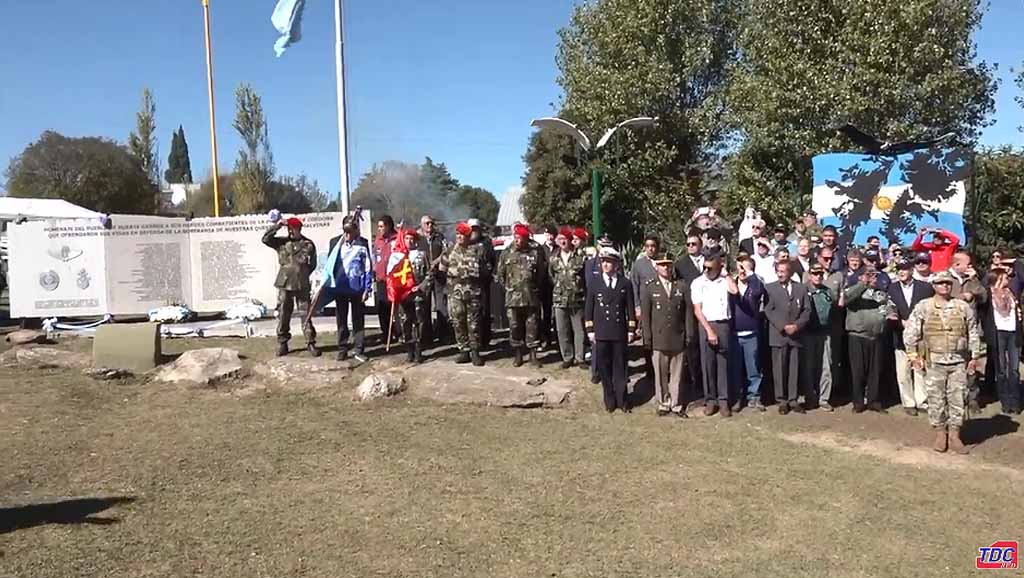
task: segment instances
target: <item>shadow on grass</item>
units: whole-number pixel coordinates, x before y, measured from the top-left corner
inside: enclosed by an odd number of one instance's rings
[[[93,516],[98,513],[120,504],[135,502],[135,497],[119,497],[74,499],[51,503],[35,504],[17,507],[0,509],[0,535],[18,530],[49,524],[81,524],[110,525],[120,522],[120,518]]]
[[[996,415],[991,417],[971,419],[964,422],[961,432],[961,438],[965,444],[976,445],[995,437],[1007,435],[1017,432],[1021,426],[1006,415]]]

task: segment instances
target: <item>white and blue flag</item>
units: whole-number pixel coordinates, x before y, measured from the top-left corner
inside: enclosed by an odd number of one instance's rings
[[[301,21],[305,0],[278,0],[271,18],[272,24],[282,36],[277,41],[273,47],[278,58],[283,54],[288,46],[297,42],[301,39]]]
[[[972,174],[971,152],[962,148],[930,148],[897,155],[868,155],[861,153],[834,153],[818,155],[812,159],[814,184],[812,205],[822,225],[833,225],[838,229],[840,244],[864,244],[869,236],[876,235],[889,241],[909,245],[922,227],[937,227],[952,232],[965,241],[963,214],[966,198],[966,183]]]

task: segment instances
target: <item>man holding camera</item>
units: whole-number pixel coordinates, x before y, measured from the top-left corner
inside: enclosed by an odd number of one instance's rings
[[[932,259],[931,264],[932,270],[936,272],[948,269],[951,265],[953,257],[959,246],[961,240],[953,233],[943,229],[932,227],[922,227],[910,248],[916,252],[926,252],[930,254]],[[922,241],[926,234],[931,234],[932,240],[928,242]]]

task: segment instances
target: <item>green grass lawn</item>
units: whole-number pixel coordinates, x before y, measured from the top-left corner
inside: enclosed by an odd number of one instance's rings
[[[970,457],[932,456],[917,448],[930,441],[926,420],[900,416],[742,414],[731,419],[658,420],[646,407],[629,416],[603,414],[596,386],[587,386],[571,410],[514,410],[442,405],[402,398],[366,404],[350,402],[350,387],[304,393],[268,393],[239,399],[220,390],[128,382],[96,382],[67,372],[0,369],[0,509],[78,498],[131,497],[136,500],[94,513],[116,524],[24,524],[25,511],[0,510],[0,576],[237,577],[336,576],[738,576],[965,576],[973,573],[976,549],[999,539],[1023,539],[1024,432],[1009,432],[983,442]],[[247,340],[251,354],[269,353],[272,343]],[[797,443],[826,433],[834,444]]]

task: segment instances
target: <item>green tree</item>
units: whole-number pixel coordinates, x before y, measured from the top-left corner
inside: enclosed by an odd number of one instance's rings
[[[965,219],[972,248],[975,252],[983,255],[993,248],[999,246],[1009,246],[1015,249],[1019,256],[1024,248],[1024,151],[1016,151],[1009,147],[981,151],[975,156],[974,167],[975,175],[971,183],[965,215]]]
[[[188,147],[183,127],[179,125],[179,129],[173,133],[171,149],[168,159],[168,168],[165,172],[164,178],[169,183],[180,183],[191,184],[193,180],[190,162]]]
[[[234,210],[236,214],[260,213],[271,208],[268,196],[268,189],[275,172],[273,158],[269,142],[269,131],[262,104],[261,98],[250,85],[242,83],[236,90],[236,113],[233,125],[243,142],[234,170],[235,184],[235,205]]]
[[[496,222],[500,204],[491,192],[483,188],[466,185],[461,185],[458,189],[455,196],[456,206],[465,209],[468,217],[475,217],[488,226],[493,226]]]
[[[69,138],[52,131],[45,131],[38,140],[26,147],[22,153],[12,159],[6,171],[8,195],[13,197],[58,198],[99,212],[149,214],[154,213],[157,189],[143,169],[137,158],[125,147],[107,139],[93,137]]]
[[[198,217],[214,217],[214,192],[212,175],[208,175],[201,184],[199,191],[192,195],[178,207],[181,212]],[[219,174],[219,191],[221,208],[220,216],[230,216],[237,213],[233,210],[235,203],[234,189],[236,181],[233,174]]]
[[[616,123],[640,115],[660,117],[658,128],[619,133],[596,159],[576,161],[573,143],[557,137],[533,136],[526,159],[524,210],[531,222],[589,222],[589,172],[594,165],[606,170],[602,208],[605,227],[617,240],[635,239],[646,230],[677,237],[694,203],[693,167],[711,161],[727,137],[724,116],[728,64],[734,57],[739,13],[737,0],[597,0],[576,6],[569,25],[561,31],[556,61],[560,72],[558,81],[564,92],[558,116],[576,124],[594,140]]]
[[[321,190],[317,181],[304,174],[300,174],[296,177],[286,176],[271,182],[268,188],[268,197],[271,205],[283,212],[296,213],[318,212],[326,209],[329,203],[327,193]]]
[[[1018,72],[1015,82],[1022,93],[1014,98],[1020,106],[1024,109],[1024,65],[1022,65],[1022,69]],[[1024,126],[1021,126],[1017,128],[1024,133]]]
[[[810,157],[820,153],[853,149],[853,144],[836,134],[836,128],[848,122],[886,141],[918,138],[922,135],[955,131],[961,140],[973,143],[994,107],[993,95],[996,87],[990,66],[976,59],[976,47],[972,37],[980,25],[982,14],[979,0],[902,0],[863,0],[848,3],[831,0],[762,0],[747,2],[741,28],[739,57],[733,69],[730,91],[730,118],[738,132],[739,150],[729,160],[730,187],[721,203],[724,209],[739,209],[748,204],[762,207],[773,219],[788,219],[809,205],[812,179]]]
[[[160,179],[158,159],[155,116],[156,112],[155,102],[149,89],[145,88],[143,92],[142,101],[140,109],[136,114],[136,128],[129,134],[128,145],[129,151],[139,162],[143,170],[154,184],[159,186]]]

